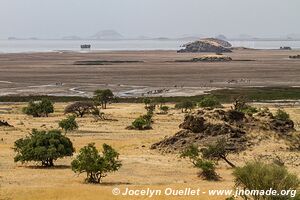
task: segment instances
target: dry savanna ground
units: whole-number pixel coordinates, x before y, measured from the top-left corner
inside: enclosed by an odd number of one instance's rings
[[[12,149],[14,141],[29,134],[32,128],[43,129],[49,129],[58,128],[57,122],[64,118],[63,110],[66,105],[58,102],[55,106],[55,112],[47,118],[35,118],[22,114],[21,110],[26,104],[0,104],[0,119],[6,120],[15,127],[9,128],[0,127],[0,200],[28,200],[38,199],[49,200],[77,200],[81,199],[90,200],[99,199],[103,200],[124,199],[129,199],[129,197],[116,196],[112,196],[112,188],[119,187],[122,191],[126,188],[135,189],[144,189],[148,188],[159,189],[171,188],[183,189],[188,187],[199,188],[204,191],[211,189],[230,189],[234,186],[231,168],[221,162],[216,171],[221,175],[222,181],[212,182],[201,180],[197,175],[198,170],[194,168],[188,161],[180,159],[177,154],[162,154],[154,150],[149,150],[150,145],[162,139],[166,136],[171,136],[179,130],[178,125],[182,122],[184,115],[179,111],[172,109],[168,115],[155,115],[154,119],[153,130],[142,131],[126,130],[126,126],[130,125],[133,119],[145,112],[143,104],[112,104],[104,111],[110,120],[96,122],[92,117],[77,118],[80,129],[67,135],[71,139],[77,151],[88,143],[94,142],[99,150],[104,142],[111,145],[119,151],[123,166],[118,172],[108,175],[102,185],[93,185],[84,183],[85,174],[78,176],[71,171],[70,163],[73,158],[66,158],[57,160],[54,168],[46,169],[38,167],[35,163],[22,164],[13,162],[14,153]],[[273,142],[261,140],[257,145],[238,155],[230,155],[230,159],[236,164],[241,165],[246,161],[261,157],[270,159],[276,155],[280,156],[285,161],[293,161],[287,162],[290,170],[295,173],[300,174],[299,153],[286,151],[288,144],[274,136]],[[201,197],[176,197],[156,196],[151,199],[205,199],[209,200],[226,199],[223,197],[202,195]],[[300,107],[287,107],[286,109],[296,123],[300,122]],[[132,199],[148,199],[148,197],[130,197]],[[300,130],[297,124],[296,129]]]

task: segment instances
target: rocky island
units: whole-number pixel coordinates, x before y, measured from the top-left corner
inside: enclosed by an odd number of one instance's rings
[[[225,52],[233,52],[229,49],[233,46],[230,43],[224,40],[222,40],[214,38],[205,38],[200,40],[183,45],[184,49],[179,50],[178,53],[189,53],[208,52],[222,53]]]

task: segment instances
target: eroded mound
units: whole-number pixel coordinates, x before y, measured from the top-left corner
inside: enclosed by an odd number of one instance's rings
[[[254,130],[276,132],[280,134],[287,133],[294,130],[294,123],[290,120],[278,120],[273,117],[272,113],[264,111],[260,112],[253,116],[245,115],[244,113],[234,110],[214,109],[216,110],[200,110],[195,113],[190,114],[186,116],[183,123],[179,126],[182,130],[177,133],[173,136],[163,139],[163,140],[152,145],[150,149],[157,149],[163,152],[169,153],[174,152],[181,151],[192,145],[203,146],[223,138],[227,139],[227,149],[235,152],[239,152],[254,144],[249,133]]]

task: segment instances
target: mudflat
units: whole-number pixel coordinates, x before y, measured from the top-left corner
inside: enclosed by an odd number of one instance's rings
[[[16,54],[0,54],[0,95],[7,95],[11,94],[22,95],[36,94],[82,96],[90,96],[95,89],[104,88],[112,89],[116,95],[123,96],[191,96],[201,94],[205,91],[218,88],[239,87],[262,86],[299,86],[300,80],[300,59],[290,59],[289,56],[300,54],[300,50],[260,50],[238,49],[230,53],[225,53],[224,56],[229,56],[234,60],[229,62],[176,62],[179,60],[187,60],[208,54],[202,53],[178,53],[174,51],[126,51],[104,52],[87,52],[83,53],[75,52],[24,53]],[[83,61],[88,61],[85,65]]]

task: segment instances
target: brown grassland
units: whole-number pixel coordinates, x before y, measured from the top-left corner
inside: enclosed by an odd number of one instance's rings
[[[171,136],[179,130],[178,125],[182,122],[184,114],[177,110],[171,110],[168,115],[154,115],[153,130],[139,131],[125,129],[135,118],[145,112],[144,104],[110,104],[105,112],[111,120],[101,121],[96,122],[90,115],[83,118],[77,118],[79,125],[79,130],[67,134],[71,139],[77,151],[90,142],[94,142],[99,149],[104,142],[111,145],[119,151],[123,166],[119,171],[106,177],[102,185],[93,185],[84,183],[84,174],[79,176],[75,175],[70,168],[71,157],[57,160],[54,168],[47,169],[38,167],[35,163],[28,163],[23,165],[19,163],[14,163],[13,158],[15,154],[12,148],[15,140],[29,134],[32,128],[42,129],[49,129],[58,128],[57,122],[64,117],[63,110],[67,103],[55,103],[55,112],[47,118],[35,118],[22,114],[21,108],[26,104],[0,104],[0,117],[12,124],[15,128],[8,128],[0,127],[0,200],[14,199],[19,200],[31,200],[35,199],[52,200],[61,199],[65,200],[94,199],[108,200],[119,199],[127,199],[129,197],[113,196],[111,192],[114,187],[119,187],[122,191],[127,187],[131,189],[143,189],[147,188],[162,189],[169,187],[181,189],[188,187],[199,188],[204,191],[211,189],[232,189],[234,185],[232,171],[229,167],[221,162],[216,171],[221,175],[222,181],[212,182],[201,180],[197,175],[198,170],[192,167],[188,161],[181,159],[175,154],[163,154],[154,150],[149,150],[150,145],[162,139],[166,136]],[[264,140],[264,138],[253,147],[238,155],[230,155],[230,159],[238,165],[242,165],[248,160],[263,158],[271,160],[276,155],[281,157],[286,163],[291,172],[300,174],[300,153],[287,151],[287,145],[284,141],[273,135],[270,140]],[[298,125],[300,121],[300,106],[284,108],[295,122],[297,131],[300,131]],[[204,199],[210,200],[226,198],[204,195],[200,197],[174,197],[158,196],[150,199]],[[129,199],[148,199],[148,197],[133,197]],[[268,105],[274,111],[274,105]]]

